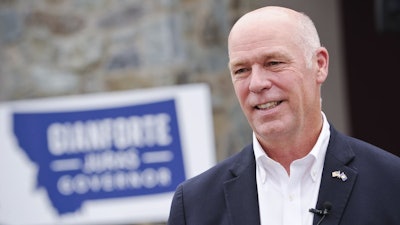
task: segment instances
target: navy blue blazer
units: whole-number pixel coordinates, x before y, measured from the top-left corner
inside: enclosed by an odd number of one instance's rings
[[[326,155],[319,194],[316,208],[320,209],[325,201],[332,202],[332,207],[329,213],[324,219],[321,225],[400,225],[400,158],[375,146],[340,133],[331,126],[331,135]],[[260,225],[260,220],[255,171],[256,171],[255,160],[251,143],[238,153],[228,158],[201,174],[185,181],[177,187],[172,201],[168,225]],[[332,172],[338,170],[345,173],[348,177],[345,181],[332,176]],[[321,215],[314,215],[314,225],[320,220]]]

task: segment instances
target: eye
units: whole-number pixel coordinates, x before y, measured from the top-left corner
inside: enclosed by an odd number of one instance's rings
[[[244,73],[248,71],[248,69],[244,68],[239,68],[241,69],[234,70],[234,74],[240,74]]]
[[[279,65],[284,62],[278,61],[270,61],[266,63],[266,66],[274,66]]]

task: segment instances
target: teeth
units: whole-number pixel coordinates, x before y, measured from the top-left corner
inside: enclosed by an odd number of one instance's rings
[[[257,105],[257,108],[262,109],[269,109],[274,107],[278,105],[280,103],[278,102],[267,102],[269,103],[261,104],[262,105]]]

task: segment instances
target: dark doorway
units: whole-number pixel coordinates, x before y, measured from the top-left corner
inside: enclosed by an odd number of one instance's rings
[[[354,1],[342,0],[341,4],[343,16],[344,42],[345,61],[348,87],[350,112],[351,132],[352,136],[369,142],[395,154],[400,156],[400,82],[398,81],[400,78],[400,0],[362,0]]]

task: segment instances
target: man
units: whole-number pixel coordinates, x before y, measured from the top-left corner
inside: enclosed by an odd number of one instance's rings
[[[311,20],[306,15],[287,8],[269,6],[247,13],[236,22],[231,31],[228,40],[229,66],[235,91],[242,109],[253,131],[253,143],[247,146],[240,152],[219,163],[207,171],[182,183],[177,189],[172,202],[168,225],[218,225],[225,224],[248,225],[297,225],[328,224],[355,225],[359,224],[400,225],[400,208],[397,204],[400,200],[400,158],[365,142],[347,136],[337,131],[328,121],[321,108],[321,86],[328,76],[329,55],[326,48],[321,47],[317,31]]]

